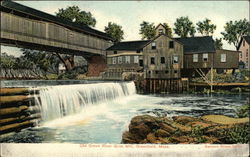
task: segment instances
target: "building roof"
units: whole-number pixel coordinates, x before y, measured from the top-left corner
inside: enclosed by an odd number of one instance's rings
[[[149,40],[141,40],[139,41],[130,41],[120,42],[115,44],[107,49],[107,50],[111,51],[112,50],[123,50],[132,51],[136,51],[142,49],[144,46],[145,45],[149,42],[151,41]]]
[[[246,42],[250,45],[250,36],[243,36],[240,41],[237,48],[238,51],[243,40],[244,38]]]
[[[184,47],[184,52],[185,54],[192,53],[202,53],[207,52],[205,53],[213,52],[217,51],[215,50],[214,41],[212,37],[210,36],[205,36],[203,37],[193,37],[177,38],[173,38],[182,43],[183,43]]]
[[[72,29],[92,35],[101,37],[108,40],[112,40],[112,39],[109,35],[105,33],[94,29],[86,25],[80,25],[67,20],[62,19],[52,15],[35,9],[19,4],[15,2],[9,1],[1,1],[1,12],[3,9],[12,10],[13,10],[20,13],[20,14],[24,14],[38,18],[43,19],[43,20],[58,24],[68,28]]]

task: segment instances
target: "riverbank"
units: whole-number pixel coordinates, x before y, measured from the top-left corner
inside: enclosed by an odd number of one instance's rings
[[[186,116],[175,116],[171,118],[165,117],[156,117],[148,115],[143,115],[141,116],[137,116],[132,119],[129,126],[129,131],[124,132],[122,138],[122,143],[127,144],[145,144],[149,143],[158,144],[196,144],[200,143],[219,144],[246,143],[249,143],[249,118],[231,118],[226,116],[220,115],[208,115],[197,118]]]

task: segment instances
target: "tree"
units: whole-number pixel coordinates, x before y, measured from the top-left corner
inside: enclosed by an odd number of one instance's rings
[[[18,66],[25,69],[34,69],[35,67],[38,68],[44,72],[44,75],[47,79],[47,74],[49,71],[53,66],[57,66],[58,68],[59,61],[55,56],[54,58],[54,54],[45,52],[44,51],[40,51],[27,49],[21,49],[22,52],[23,50],[23,55],[17,60],[17,64],[16,67],[18,67]]]
[[[181,37],[187,37],[188,35],[193,36],[194,36],[195,32],[196,32],[195,28],[193,24],[194,23],[190,21],[188,17],[179,17],[181,18],[177,18],[175,24],[174,22],[175,28],[174,27],[175,34],[176,34]]]
[[[222,38],[218,38],[220,39],[216,38],[214,44],[216,49],[222,49],[223,47]]]
[[[96,19],[94,18],[90,12],[81,11],[79,7],[77,6],[70,6],[65,9],[61,8],[56,14],[56,16],[81,25],[93,26],[94,27],[96,23]],[[55,54],[59,57],[59,58],[64,64],[66,68],[67,71],[72,70],[74,67],[75,66],[74,61],[74,55],[62,55],[58,53]]]
[[[124,39],[123,37],[124,33],[122,29],[122,26],[118,25],[115,23],[113,23],[109,22],[107,27],[106,25],[104,31],[114,39],[114,42],[119,42],[123,39]]]
[[[93,26],[94,27],[96,23],[96,19],[94,18],[90,12],[81,11],[79,7],[77,6],[70,6],[65,9],[62,8],[57,11],[59,12],[56,12],[56,16],[61,18],[64,19],[68,20],[75,23],[89,26]]]
[[[212,24],[211,25],[211,20],[206,18],[204,21],[200,21],[197,23],[195,24],[198,26],[197,31],[203,35],[209,36],[211,32],[211,36],[213,34],[215,29],[216,29],[216,25]]]
[[[250,22],[245,19],[244,20],[234,21],[235,22],[231,21],[227,22],[224,28],[225,30],[225,32],[221,32],[222,35],[224,40],[228,41],[229,44],[233,44],[236,48],[237,49],[239,43],[242,36],[246,35],[250,35]]]
[[[138,33],[142,35],[142,39],[145,40],[143,39],[147,39],[149,40],[154,38],[156,34],[156,32],[155,28],[154,23],[151,23],[144,21],[140,24],[141,29],[140,27],[140,33]]]
[[[170,36],[171,38],[172,36],[172,30],[170,26],[166,23],[163,23],[164,28],[165,26],[166,31],[166,35]]]

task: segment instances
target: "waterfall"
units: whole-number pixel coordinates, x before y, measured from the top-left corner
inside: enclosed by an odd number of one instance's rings
[[[136,93],[135,84],[132,82],[124,82],[122,83],[103,83],[87,84],[67,85],[49,86],[40,88],[39,92],[39,96],[37,97],[37,101],[41,111],[43,121],[48,121],[77,113],[81,112],[85,108],[91,105],[98,105],[98,103],[102,103],[122,97],[134,94]]]

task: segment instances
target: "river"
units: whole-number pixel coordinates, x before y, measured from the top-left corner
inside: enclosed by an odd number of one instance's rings
[[[42,120],[37,127],[25,129],[20,132],[0,138],[0,142],[15,143],[102,143],[111,143],[118,144],[121,142],[122,134],[128,127],[131,118],[137,115],[148,114],[172,117],[173,116],[184,115],[196,117],[208,114],[221,114],[234,117],[236,108],[245,103],[248,95],[204,95],[182,94],[143,95],[136,94],[136,89],[133,82],[83,82],[78,82],[75,84],[65,85],[61,84],[59,85],[51,84],[44,86],[38,85],[40,92],[37,98],[37,105],[40,109],[42,114]],[[29,86],[35,86],[33,84]]]

